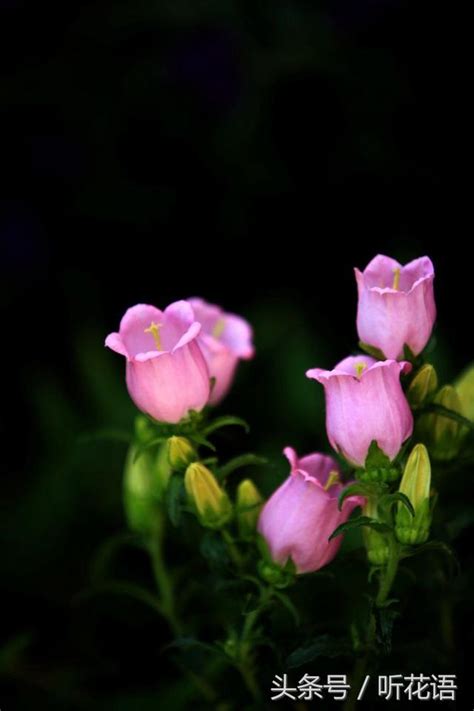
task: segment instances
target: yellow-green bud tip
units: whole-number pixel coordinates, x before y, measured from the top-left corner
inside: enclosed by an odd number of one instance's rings
[[[464,415],[473,422],[474,420],[474,364],[473,364],[465,370],[455,384],[456,392],[459,398]]]
[[[196,453],[194,448],[191,443],[187,438],[179,436],[172,436],[167,440],[168,456],[169,462],[172,468],[178,470],[183,469],[196,459]]]
[[[431,466],[427,448],[422,444],[417,444],[411,452],[406,464],[400,485],[399,490],[408,497],[416,512],[419,507],[429,498],[431,482]]]
[[[414,409],[420,407],[436,392],[438,385],[438,380],[436,372],[434,368],[431,364],[424,364],[418,371],[411,382],[407,392],[407,397],[410,404]]]
[[[251,538],[255,533],[261,508],[263,503],[262,496],[253,482],[249,479],[245,479],[239,485],[237,491],[237,518],[239,527],[239,531],[242,538]]]
[[[229,497],[219,484],[215,477],[209,469],[199,462],[196,462],[189,465],[186,470],[184,481],[186,491],[191,503],[194,507],[197,515],[202,525],[211,528],[221,528],[224,524],[228,522],[232,515],[232,506]]]

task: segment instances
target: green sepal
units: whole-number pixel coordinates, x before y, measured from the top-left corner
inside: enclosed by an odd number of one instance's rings
[[[329,541],[345,532],[357,529],[364,526],[371,528],[381,533],[386,533],[392,530],[390,526],[375,519],[365,516],[361,516],[350,519],[344,523],[339,525],[332,533],[327,540]]]
[[[385,494],[378,500],[378,508],[383,518],[387,517],[388,518],[395,504],[400,503],[407,509],[412,518],[415,517],[415,510],[410,500],[404,493],[398,491],[393,493]]]
[[[247,433],[251,430],[247,422],[241,418],[236,416],[221,416],[212,421],[209,425],[202,430],[204,435],[208,435],[215,431],[224,427],[231,426],[238,426],[243,428]]]
[[[366,458],[364,468],[356,470],[356,478],[364,483],[375,482],[391,482],[395,481],[399,478],[401,473],[399,469],[380,448],[376,440],[372,440]]]
[[[381,492],[381,488],[386,489],[386,484],[366,483],[361,483],[357,482],[348,486],[339,494],[338,501],[338,507],[341,511],[345,499],[349,497],[358,495],[366,497],[373,496]]]
[[[267,459],[251,453],[247,453],[234,457],[219,468],[216,474],[219,479],[224,479],[232,472],[242,467],[255,465],[255,466],[267,464]]]
[[[386,360],[385,356],[382,351],[378,348],[365,343],[361,341],[358,342],[359,348],[372,357],[376,358],[378,360]]]

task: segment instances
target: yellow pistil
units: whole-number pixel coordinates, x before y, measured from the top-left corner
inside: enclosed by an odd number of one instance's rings
[[[355,368],[357,377],[360,378],[363,372],[367,367],[366,363],[362,361],[359,362],[354,365]]]
[[[334,484],[339,483],[339,473],[334,470],[329,473],[329,475],[325,485],[324,486],[324,490],[327,491],[331,488]]]
[[[157,324],[152,321],[149,327],[143,330],[146,333],[150,333],[154,340],[156,346],[156,350],[161,351],[162,349],[161,344],[161,340],[159,330],[162,324]]]
[[[400,268],[395,268],[393,271],[393,280],[392,289],[397,290],[399,289],[400,276],[400,272],[401,272]]]
[[[222,335],[224,331],[225,327],[225,322],[224,318],[219,318],[221,319],[218,319],[214,326],[212,330],[212,335],[215,339],[219,339]]]

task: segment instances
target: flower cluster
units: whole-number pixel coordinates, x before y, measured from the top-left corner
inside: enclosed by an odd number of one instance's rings
[[[401,384],[401,376],[412,371],[413,364],[402,358],[407,353],[415,357],[424,349],[431,335],[436,313],[433,292],[434,269],[427,256],[403,266],[391,258],[379,255],[372,260],[363,272],[355,270],[359,295],[357,326],[361,344],[367,351],[379,355],[380,359],[364,354],[346,357],[331,370],[316,368],[308,370],[306,376],[323,384],[326,401],[326,428],[330,444],[350,465],[362,471],[362,477],[379,478],[380,471],[367,472],[369,451],[375,446],[388,463],[381,475],[387,480],[399,478],[397,468],[390,466],[413,431],[414,418]],[[265,506],[260,517],[259,530],[266,539],[275,561],[283,565],[290,557],[299,573],[315,571],[330,561],[336,554],[342,537],[328,540],[332,532],[347,520],[356,505],[370,506],[374,502],[359,495],[344,498],[342,507],[338,507],[338,499],[344,489],[338,465],[332,458],[319,454],[313,454],[298,460],[293,450],[288,448],[284,451],[291,464],[291,476],[273,495]],[[368,539],[370,552],[378,534],[371,530]],[[377,554],[372,551],[372,561],[377,560]]]
[[[433,265],[427,256],[404,265],[380,254],[363,271],[355,270],[358,291],[357,324],[360,352],[344,357],[333,369],[310,368],[305,375],[324,387],[327,437],[334,454],[313,452],[300,457],[291,445],[282,450],[290,466],[287,478],[265,502],[253,480],[243,477],[236,487],[228,487],[229,474],[245,466],[266,464],[262,458],[247,452],[221,464],[212,437],[217,428],[247,424],[238,417],[210,415],[231,388],[239,361],[254,357],[252,328],[244,319],[197,298],[174,302],[163,310],[142,303],[127,310],[118,331],[107,336],[106,345],[126,358],[126,383],[131,398],[143,414],[138,415],[124,470],[124,505],[128,527],[138,536],[149,553],[159,595],[156,607],[178,637],[184,631],[171,577],[167,571],[162,550],[166,517],[177,527],[185,513],[200,542],[199,549],[211,566],[222,566],[232,574],[232,586],[249,586],[240,632],[233,623],[225,625],[227,637],[214,645],[239,672],[250,693],[258,700],[254,648],[264,640],[258,627],[259,616],[274,603],[281,603],[297,620],[299,612],[283,589],[295,583],[297,575],[315,572],[335,559],[345,531],[360,528],[370,570],[368,582],[375,589],[364,629],[350,625],[368,656],[378,648],[380,618],[388,606],[400,559],[426,549],[423,545],[429,538],[436,495],[432,487],[432,462],[451,463],[459,454],[474,426],[474,366],[467,370],[456,382],[439,387],[436,369],[426,358],[436,315]]]

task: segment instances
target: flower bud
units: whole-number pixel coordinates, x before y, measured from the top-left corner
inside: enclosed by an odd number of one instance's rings
[[[436,372],[434,368],[431,364],[427,363],[420,368],[412,380],[406,394],[409,403],[413,409],[417,409],[423,405],[436,391],[438,386],[438,380]]]
[[[461,403],[463,414],[470,420],[474,422],[474,362],[462,374],[455,384],[455,388]]]
[[[168,482],[171,471],[167,460],[165,448],[161,447],[156,451],[145,451],[137,457],[137,448],[132,445],[129,449],[126,460],[124,474],[124,503],[125,513],[128,525],[131,530],[140,533],[146,533],[158,525],[161,514],[159,505]]]
[[[263,500],[258,490],[255,485],[250,479],[245,479],[239,485],[237,491],[237,518],[240,536],[244,539],[251,539],[255,534],[259,516]]]
[[[186,470],[184,482],[186,491],[191,502],[202,525],[209,528],[216,529],[222,528],[230,519],[232,515],[232,505],[227,494],[220,486],[212,472],[199,462],[189,464]]]
[[[372,528],[364,526],[362,530],[365,545],[369,562],[373,565],[381,566],[387,563],[389,555],[389,547],[385,536]],[[367,516],[373,519],[378,520],[377,502],[373,497],[368,497],[362,511],[362,515]]]
[[[172,436],[167,440],[168,460],[173,470],[180,470],[184,469],[195,460],[197,455],[191,443],[187,438],[179,436]]]
[[[457,456],[465,429],[462,424],[445,415],[437,413],[430,413],[421,415],[418,424],[418,431],[420,436],[427,445],[433,459],[443,461],[451,460]],[[440,389],[432,402],[463,415],[462,405],[459,395],[453,386],[447,385]]]
[[[402,543],[411,545],[424,543],[428,538],[431,521],[430,491],[431,479],[431,467],[427,448],[422,444],[417,444],[413,449],[407,461],[400,485],[399,491],[407,496],[415,511],[414,517],[403,503],[399,503],[396,515],[396,524],[395,529],[398,540]]]

